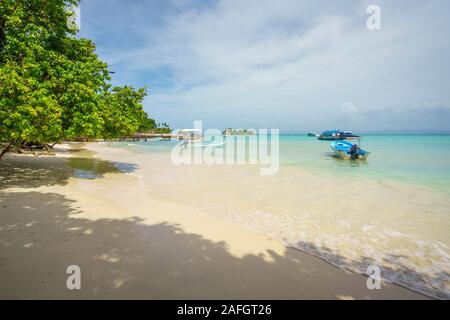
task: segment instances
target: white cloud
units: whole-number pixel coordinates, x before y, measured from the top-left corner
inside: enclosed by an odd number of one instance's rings
[[[342,112],[349,114],[353,114],[358,112],[360,110],[352,104],[353,103],[348,102],[341,104],[341,108]]]
[[[385,112],[398,106],[407,111],[409,106],[423,105],[428,100],[449,100],[450,66],[448,60],[450,45],[447,35],[450,29],[444,8],[450,8],[447,2],[438,0],[426,2],[418,1],[407,5],[402,1],[379,1],[383,20],[381,31],[367,31],[365,10],[369,2],[327,2],[287,0],[283,1],[219,1],[209,5],[182,6],[164,18],[164,23],[147,28],[146,41],[139,48],[120,52],[110,47],[107,59],[130,72],[150,72],[162,67],[171,71],[169,89],[153,91],[146,104],[152,113],[183,127],[200,117],[216,126],[276,126],[289,130],[334,127],[339,126],[343,113]],[[151,89],[154,79],[148,78],[148,84]],[[352,101],[338,107],[341,101]],[[363,119],[369,127],[372,122]],[[144,21],[138,28],[146,27]]]

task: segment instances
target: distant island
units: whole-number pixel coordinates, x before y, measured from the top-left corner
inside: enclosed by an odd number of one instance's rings
[[[252,129],[231,128],[226,128],[222,133],[223,136],[240,135],[256,135],[256,130]]]

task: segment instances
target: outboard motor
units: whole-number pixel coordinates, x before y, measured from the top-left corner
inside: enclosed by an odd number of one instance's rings
[[[349,152],[350,156],[352,160],[357,160],[359,157],[359,150],[360,150],[357,144],[353,144]]]

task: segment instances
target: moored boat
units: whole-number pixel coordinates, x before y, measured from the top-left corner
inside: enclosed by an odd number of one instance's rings
[[[342,159],[351,160],[366,160],[369,154],[369,152],[360,148],[358,144],[343,140],[341,141],[335,141],[330,144],[331,148],[334,152],[336,156]]]
[[[233,128],[227,128],[222,132],[222,136],[226,137],[228,136],[241,135],[246,136],[255,135],[257,134],[256,130],[252,129]]]
[[[360,136],[355,135],[350,131],[331,130],[327,130],[318,135],[317,136],[318,140],[328,140],[332,141],[349,139],[353,139],[360,138]]]
[[[203,136],[202,131],[199,129],[181,129],[175,134],[178,136],[178,140],[184,140],[189,142],[190,141],[195,141],[202,140]]]

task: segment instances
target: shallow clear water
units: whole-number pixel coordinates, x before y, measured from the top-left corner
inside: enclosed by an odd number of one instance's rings
[[[280,135],[280,159],[281,165],[295,165],[316,174],[323,174],[331,176],[365,178],[380,180],[392,180],[409,184],[419,185],[450,194],[450,134],[366,134],[361,141],[361,147],[371,153],[367,161],[348,161],[335,158],[331,149],[329,141],[319,141],[314,137],[309,137],[303,134]],[[126,142],[118,144],[122,147],[135,152],[169,152],[179,141],[161,141],[157,139],[144,142]]]
[[[369,265],[375,264],[382,267],[382,279],[402,285],[433,297],[450,299],[450,135],[364,135],[361,147],[371,152],[367,161],[347,161],[333,158],[329,143],[302,135],[281,135],[280,140],[280,171],[274,176],[261,176],[259,165],[176,165],[171,161],[170,152],[178,141],[121,142],[111,145],[132,151],[132,155],[113,157],[116,161],[136,163],[137,170],[133,173],[139,176],[150,197],[157,200],[191,206],[221,219],[241,224],[264,233],[283,242],[287,245],[320,257],[337,266],[365,274]]]
[[[410,184],[415,184],[436,189],[443,192],[450,192],[450,135],[435,135],[403,134],[387,135],[373,134],[364,136],[361,142],[362,148],[371,152],[367,161],[348,161],[337,159],[331,156],[330,142],[317,140],[313,138],[300,135],[282,135],[280,141],[280,151],[281,159],[286,163],[298,165],[313,172],[345,177],[349,176],[382,180],[393,180]]]

